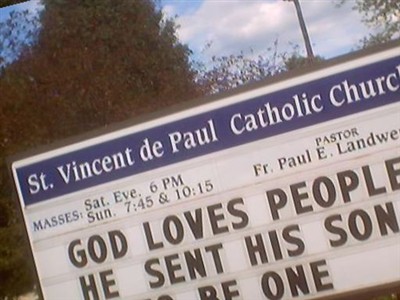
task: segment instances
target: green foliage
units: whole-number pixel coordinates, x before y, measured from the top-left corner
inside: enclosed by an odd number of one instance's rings
[[[212,68],[207,68],[200,63],[197,67],[197,76],[196,81],[203,89],[207,93],[213,94],[219,92],[226,91],[244,84],[261,80],[265,78],[279,74],[286,71],[307,67],[324,60],[321,56],[317,56],[312,59],[306,58],[300,54],[300,46],[291,43],[292,49],[288,52],[278,52],[278,40],[275,40],[272,46],[267,48],[266,52],[256,55],[251,50],[248,55],[242,51],[239,55],[213,56],[211,62]]]
[[[188,57],[190,53],[187,47],[177,42],[173,21],[163,21],[161,12],[155,10],[153,2],[144,0],[129,1],[119,0],[112,1],[98,0],[93,1],[73,0],[71,1],[46,1],[46,10],[42,22],[43,28],[35,54],[34,68],[39,71],[34,74],[27,74],[33,83],[32,87],[45,99],[52,102],[52,110],[57,116],[52,122],[62,121],[68,123],[61,130],[69,128],[69,132],[52,133],[61,135],[79,132],[124,119],[130,116],[153,110],[194,96],[196,92],[192,83],[193,75],[188,65]],[[66,113],[65,120],[59,120]]]
[[[315,57],[311,59],[312,58],[304,57],[297,53],[293,53],[293,54],[285,58],[284,62],[285,68],[288,71],[307,67],[324,60],[322,57],[318,56]]]
[[[19,221],[16,211],[16,203],[10,202],[11,186],[5,163],[5,155],[6,151],[4,146],[7,141],[4,139],[0,139],[0,299],[5,299],[31,291],[34,284],[34,270],[31,259],[29,261],[30,253],[25,237],[23,225]],[[1,132],[7,131],[3,126],[3,119],[0,113],[0,118],[2,121]]]
[[[70,136],[126,119],[133,116],[155,111],[199,95],[199,91],[194,83],[194,74],[189,63],[190,50],[179,42],[175,34],[176,27],[173,21],[165,19],[152,0],[47,0],[39,21],[41,27],[36,43],[29,43],[29,50],[23,51],[18,60],[8,65],[0,75],[0,121],[0,299],[11,298],[30,290],[34,285],[28,245],[11,196],[12,188],[5,162],[7,156]],[[0,29],[0,41],[17,34],[15,26],[28,26],[27,15],[22,14],[19,24],[14,24],[12,19],[3,23],[9,27]]]
[[[258,81],[262,79],[279,73],[284,71],[284,66],[282,63],[283,54],[278,54],[278,40],[276,40],[271,47],[268,47],[265,53],[256,56],[252,49],[249,54],[245,54],[243,51],[237,55],[233,54],[225,56],[212,56],[211,68],[207,68],[203,65],[198,65],[197,70],[198,71],[196,81],[203,88],[205,92],[212,94],[228,90],[247,83]]]
[[[29,253],[27,247],[24,247],[25,241],[21,224],[14,224],[7,227],[0,227],[0,299],[5,299],[5,298],[23,294],[31,291],[34,283],[33,277],[34,271],[31,261],[29,259]],[[4,203],[5,199],[0,199]]]
[[[363,13],[363,21],[368,25],[379,30],[378,34],[372,35],[363,41],[364,45],[370,45],[374,44],[387,42],[391,40],[396,37],[398,38],[400,33],[400,4],[398,0],[387,0],[383,1],[379,0],[371,0],[363,1],[359,0],[356,2],[356,6],[359,12]]]
[[[397,0],[355,0],[353,8],[362,14],[364,23],[375,31],[361,41],[362,47],[366,47],[378,44],[381,44],[400,37],[400,2]],[[341,0],[342,3],[350,0]]]

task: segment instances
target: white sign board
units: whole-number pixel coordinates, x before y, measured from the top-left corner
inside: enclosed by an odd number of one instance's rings
[[[337,295],[400,282],[400,47],[363,56],[302,75],[249,90],[209,103],[13,162],[12,170],[44,297],[48,299],[161,299],[165,300],[266,299],[311,299]]]

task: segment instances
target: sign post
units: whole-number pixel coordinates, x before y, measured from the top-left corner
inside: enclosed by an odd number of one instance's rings
[[[101,135],[13,161],[11,167],[43,294],[46,299],[156,299],[160,300],[263,299],[309,299],[346,296],[376,288],[392,288],[400,283],[400,49],[396,46],[377,52],[359,55],[298,76],[286,76],[223,98]]]

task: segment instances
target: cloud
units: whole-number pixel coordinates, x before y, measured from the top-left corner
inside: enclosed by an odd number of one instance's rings
[[[359,41],[371,31],[362,23],[360,14],[356,11],[352,9],[352,3],[347,2],[339,8],[334,5],[332,1],[317,1],[302,1],[303,10],[308,26],[309,32],[314,49],[316,53],[327,58],[336,56],[350,51],[357,47]]]
[[[183,42],[187,43],[195,48],[193,50],[198,51],[202,49],[207,42],[212,42],[212,46],[209,50],[210,55],[238,53],[241,50],[248,50],[249,48],[260,49],[266,46],[273,41],[280,32],[280,28],[281,20],[286,18],[287,13],[278,4],[261,1],[225,1],[212,1],[208,0],[203,2],[203,4],[195,13],[182,16],[177,19],[177,22],[182,25],[179,31],[179,35]]]
[[[275,0],[204,0],[196,2],[196,9],[180,9],[178,3],[172,1],[168,2],[168,12],[185,12],[178,15],[176,21],[180,26],[178,34],[182,42],[187,44],[194,52],[196,57],[205,60],[214,55],[222,55],[235,54],[253,49],[255,53],[263,53],[278,38],[280,51],[291,51],[294,45],[299,45],[300,49],[305,48],[295,9],[293,3]],[[327,58],[347,52],[354,48],[359,40],[368,33],[368,29],[362,24],[360,15],[351,9],[351,4],[346,4],[339,8],[335,7],[334,2],[327,0],[302,0],[301,4],[303,13],[315,53]],[[204,51],[204,47],[211,42],[211,47]]]

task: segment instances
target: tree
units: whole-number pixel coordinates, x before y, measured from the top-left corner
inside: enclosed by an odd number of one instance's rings
[[[233,54],[222,56],[212,56],[211,68],[207,68],[202,64],[197,64],[197,74],[196,81],[203,89],[207,93],[212,94],[232,89],[247,83],[254,82],[291,70],[307,67],[324,60],[321,56],[315,56],[311,58],[305,57],[300,54],[300,46],[296,44],[290,44],[292,50],[282,52],[278,51],[278,40],[275,40],[272,46],[268,47],[266,52],[257,55],[251,50],[249,54],[245,54],[242,50],[238,55]]]
[[[272,46],[268,47],[266,52],[258,55],[253,54],[255,53],[251,49],[249,54],[246,54],[242,51],[238,54],[225,55],[221,56],[213,56],[210,64],[212,68],[207,68],[202,64],[197,65],[197,74],[196,81],[203,89],[207,93],[213,94],[231,89],[247,83],[258,81],[265,78],[282,72],[285,70],[282,58],[286,55],[278,53],[278,40],[275,40]]]
[[[5,161],[6,157],[18,149],[15,144],[11,143],[9,138],[11,135],[18,136],[20,132],[11,130],[7,125],[8,113],[7,104],[12,100],[9,96],[10,90],[4,88],[3,75],[3,71],[7,65],[13,60],[17,59],[19,55],[25,51],[29,51],[29,46],[33,45],[37,36],[38,29],[40,26],[38,16],[26,10],[21,11],[11,11],[9,17],[0,23],[0,87],[1,93],[0,116],[1,123],[0,130],[0,299],[5,299],[31,291],[35,284],[33,262],[26,258],[30,257],[30,251],[26,243],[23,225],[18,217],[16,204],[9,200],[12,193],[11,184]],[[7,4],[15,4],[22,1],[8,1]]]
[[[387,42],[400,37],[400,4],[398,0],[356,0],[352,9],[358,10],[363,16],[363,22],[368,26],[374,29],[377,33],[373,33],[366,37],[361,41],[363,47],[366,47]],[[341,0],[342,3],[349,0]]]
[[[188,65],[189,49],[177,41],[173,21],[163,21],[162,12],[156,11],[153,2],[144,0],[134,1],[117,0],[112,2],[103,0],[87,1],[81,0],[65,1],[46,1],[46,12],[41,20],[43,28],[37,46],[33,49],[35,59],[28,64],[19,64],[17,72],[24,73],[24,78],[32,82],[27,86],[44,101],[43,105],[48,107],[51,101],[52,123],[66,122],[69,126],[59,126],[50,123],[48,128],[54,128],[50,134],[55,138],[59,135],[74,133],[104,125],[168,105],[197,95],[192,81],[193,75]],[[68,128],[69,132],[57,132],[58,128],[63,131]]]
[[[14,202],[10,198],[12,187],[4,161],[7,156],[63,138],[126,119],[130,117],[154,111],[197,96],[199,92],[193,80],[194,74],[189,63],[190,50],[179,42],[175,34],[176,27],[172,20],[165,19],[153,0],[46,0],[40,19],[41,28],[35,43],[29,49],[22,52],[18,60],[8,65],[0,75],[1,100],[0,105],[0,206],[0,230],[0,299],[13,297],[33,288],[32,269],[28,260],[29,248],[24,238],[23,227],[18,220]]]
[[[320,62],[324,61],[323,57],[318,55],[311,58],[309,57],[305,57],[300,53],[300,49],[299,45],[293,45],[293,47],[292,52],[284,56],[283,60],[284,62],[285,70],[289,71],[298,69],[308,67]]]

